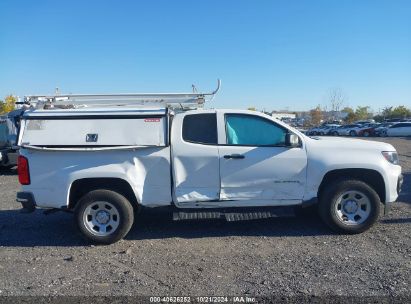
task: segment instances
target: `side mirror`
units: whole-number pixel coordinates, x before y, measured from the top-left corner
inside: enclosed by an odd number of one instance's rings
[[[301,146],[299,137],[296,134],[292,133],[287,133],[285,139],[285,143],[287,147],[292,147],[292,148],[296,147],[300,147]]]

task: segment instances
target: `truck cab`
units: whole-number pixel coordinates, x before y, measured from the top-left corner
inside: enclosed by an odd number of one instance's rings
[[[221,207],[244,206],[291,205],[300,204],[304,195],[304,187],[306,178],[307,158],[302,134],[280,122],[262,113],[254,111],[232,110],[204,110],[202,111],[191,111],[178,115],[174,118],[171,134],[171,152],[173,172],[174,192],[174,200],[177,206],[182,207],[186,206],[195,207],[200,205]]]

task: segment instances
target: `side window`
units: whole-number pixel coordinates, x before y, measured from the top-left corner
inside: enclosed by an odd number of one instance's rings
[[[226,124],[226,143],[230,145],[260,146],[268,146],[285,145],[285,138],[287,130],[271,121],[255,116],[250,115],[232,114],[228,114],[225,116]]]
[[[183,128],[182,133],[184,141],[203,144],[210,144],[217,145],[217,122],[215,113],[205,113],[203,114],[192,114],[184,116],[183,124]]]

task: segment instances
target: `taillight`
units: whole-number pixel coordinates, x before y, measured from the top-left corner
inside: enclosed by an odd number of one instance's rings
[[[18,159],[18,176],[20,184],[25,185],[29,185],[30,183],[30,179],[29,166],[27,158],[23,156],[19,156]]]

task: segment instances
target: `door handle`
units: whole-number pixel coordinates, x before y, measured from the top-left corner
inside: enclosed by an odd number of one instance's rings
[[[224,155],[224,158],[227,159],[244,159],[245,157],[244,155],[238,154],[233,154],[229,155]]]

